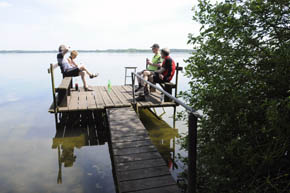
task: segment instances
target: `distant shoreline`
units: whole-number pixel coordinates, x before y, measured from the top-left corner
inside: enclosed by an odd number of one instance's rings
[[[78,52],[83,53],[149,53],[153,52],[149,49],[108,49],[106,50],[78,50]],[[57,53],[57,50],[42,50],[44,51],[36,50],[0,50],[0,54],[18,53]],[[171,52],[174,53],[192,53],[193,51],[194,50],[186,49],[171,49]]]

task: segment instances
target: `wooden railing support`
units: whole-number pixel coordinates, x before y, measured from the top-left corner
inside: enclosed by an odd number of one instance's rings
[[[197,174],[196,170],[197,152],[197,117],[192,114],[191,111],[188,115],[188,193],[196,193],[196,180]]]

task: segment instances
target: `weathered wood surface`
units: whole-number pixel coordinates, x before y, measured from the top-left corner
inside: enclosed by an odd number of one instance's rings
[[[59,84],[58,88],[56,88],[56,91],[64,89],[64,90],[71,89],[69,87],[71,86],[72,78],[73,77],[65,77],[62,81],[60,85]]]
[[[168,193],[176,193],[180,192],[175,182],[172,177],[166,164],[157,150],[150,140],[148,133],[132,107],[128,107],[124,108],[107,109],[107,114],[110,131],[111,142],[110,147],[112,153],[111,158],[115,169],[117,185],[120,193],[132,192],[145,193]]]
[[[82,87],[77,92],[74,88],[70,90],[70,98],[68,98],[67,103],[68,103],[67,107],[62,107],[58,109],[59,112],[74,111],[99,110],[103,110],[107,108],[113,108],[128,107],[132,106],[133,97],[132,94],[132,86],[112,86],[112,89],[109,91],[107,87],[101,86],[94,86],[92,91],[85,91]],[[144,108],[151,107],[157,107],[176,106],[176,103],[172,102],[161,102],[160,99],[161,93],[158,91],[151,93],[151,95],[146,97],[146,101],[138,102],[138,107]],[[54,112],[53,106],[51,106],[48,112]],[[68,85],[69,78],[66,82]]]

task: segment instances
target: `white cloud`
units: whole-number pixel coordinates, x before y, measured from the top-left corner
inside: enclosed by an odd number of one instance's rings
[[[0,2],[0,8],[12,7],[11,6],[13,5],[7,2]]]

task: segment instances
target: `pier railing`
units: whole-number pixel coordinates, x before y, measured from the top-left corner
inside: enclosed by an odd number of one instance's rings
[[[149,85],[157,90],[158,90],[172,100],[187,110],[188,114],[188,193],[196,193],[196,175],[197,147],[197,124],[198,118],[199,118],[203,117],[196,111],[177,98],[173,96],[161,88],[146,80],[142,77],[136,73],[132,72],[132,86],[133,100],[133,104],[136,104],[135,89],[135,83],[136,77],[140,79]]]

